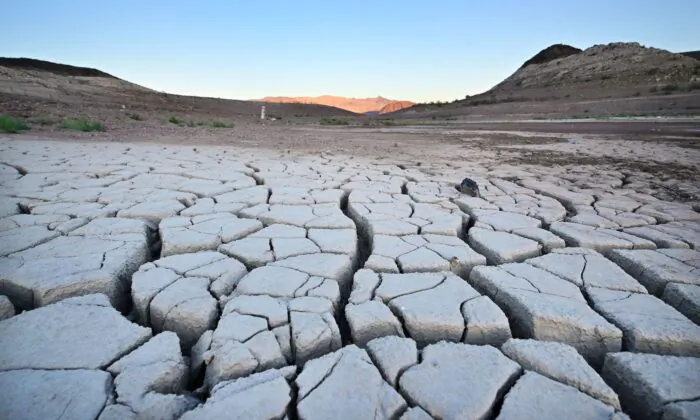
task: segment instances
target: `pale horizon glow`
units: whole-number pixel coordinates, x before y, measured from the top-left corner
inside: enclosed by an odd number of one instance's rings
[[[99,69],[125,80],[159,91],[177,94],[235,99],[257,99],[267,96],[339,96],[355,98],[380,97],[418,102],[449,101],[486,91],[515,71],[523,62],[547,46],[562,42],[582,49],[611,42],[635,42],[676,52],[700,50],[699,2],[695,0],[668,0],[662,4],[649,0],[589,1],[584,4],[574,2],[499,0],[480,3],[458,0],[425,2],[412,0],[397,2],[355,1],[351,3],[303,0],[233,1],[145,1],[96,2],[84,0],[25,0],[2,5],[6,18],[0,28],[0,57],[25,57]]]

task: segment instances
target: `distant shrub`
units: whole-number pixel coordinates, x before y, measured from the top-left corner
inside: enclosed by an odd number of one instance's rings
[[[654,87],[651,87],[649,91],[652,93],[656,93],[658,91],[658,87],[656,86],[652,86]]]
[[[22,121],[18,119],[11,116],[7,115],[0,114],[0,132],[11,133],[18,133],[21,131],[29,130],[29,127]]]
[[[700,90],[700,82],[692,82],[694,83],[690,83],[687,88],[689,90],[687,91]]]
[[[142,117],[138,114],[134,113],[130,113],[126,115],[131,119],[137,121],[142,121]]]
[[[60,127],[66,129],[77,131],[85,132],[104,131],[104,128],[101,122],[95,120],[91,120],[83,118],[69,118],[61,121]]]
[[[56,121],[50,118],[46,117],[34,117],[29,120],[30,124],[35,124],[43,126],[52,125],[56,123]]]
[[[350,125],[347,121],[339,119],[333,118],[322,118],[319,122],[320,125]]]
[[[171,116],[168,120],[168,122],[179,125],[181,125],[185,123],[185,121],[175,116]]]
[[[215,128],[232,128],[236,125],[234,123],[230,123],[216,120],[211,122],[211,126]]]
[[[641,96],[641,92],[637,91],[639,92],[635,92],[634,96],[637,97]]]
[[[680,86],[676,84],[666,84],[668,85],[664,85],[661,90],[665,93],[671,93],[680,90]]]

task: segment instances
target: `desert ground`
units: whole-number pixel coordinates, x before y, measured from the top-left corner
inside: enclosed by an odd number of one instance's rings
[[[239,121],[234,128],[114,125],[105,132],[77,133],[46,128],[0,138],[0,419],[68,418],[73,419],[326,419],[331,418],[448,419],[579,418],[604,419],[696,419],[700,412],[700,137],[696,118],[651,120],[591,121],[454,122],[426,125],[326,127],[315,124]],[[480,198],[459,192],[455,187],[466,176],[479,183]]]
[[[400,102],[389,103],[384,115],[361,115],[347,110],[382,112],[375,102],[385,98],[333,98],[332,106],[190,97],[151,90],[98,70],[24,58],[0,58],[0,131],[0,191],[0,419],[483,419],[700,419],[700,65],[693,54],[677,54],[632,43],[613,43],[580,50],[563,44],[546,48],[489,91],[473,96],[399,109]],[[466,177],[476,182],[479,193],[456,188]]]

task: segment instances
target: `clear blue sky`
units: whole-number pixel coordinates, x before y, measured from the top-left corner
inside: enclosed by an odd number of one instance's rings
[[[634,41],[675,52],[700,49],[700,0],[600,0],[574,1],[514,0],[450,1],[376,0],[372,1],[250,0],[228,1],[140,0],[8,0],[3,3],[0,30],[0,56],[22,56],[98,68],[116,76],[157,90],[192,95],[245,99],[276,95],[293,96],[330,94],[355,97],[381,96],[418,101],[449,100],[484,91],[512,73],[520,64],[545,47],[560,42],[583,48],[599,43]]]

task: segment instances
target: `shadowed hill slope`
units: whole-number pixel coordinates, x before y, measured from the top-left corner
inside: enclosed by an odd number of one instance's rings
[[[65,117],[77,114],[107,120],[138,112],[141,116],[152,115],[162,119],[174,115],[178,117],[196,119],[238,119],[259,120],[261,102],[187,96],[160,92],[120,79],[100,70],[25,58],[0,58],[0,108],[3,112],[22,117],[39,116]],[[314,118],[356,115],[348,111],[326,105],[292,104],[267,104],[267,115],[279,118],[289,118],[293,117]]]
[[[559,59],[582,52],[582,50],[565,44],[556,44],[546,48],[525,62],[520,68],[523,68],[535,64],[543,64],[556,59]]]
[[[690,51],[688,52],[683,52],[679,54],[681,54],[688,57],[693,58],[697,60],[700,60],[700,51]]]
[[[111,78],[116,79],[116,77],[102,71],[92,68],[81,67],[28,58],[14,58],[0,57],[0,66],[10,68],[24,70],[31,70],[48,72],[59,75],[67,76],[100,77]]]
[[[683,114],[696,113],[700,110],[700,63],[689,55],[694,53],[676,54],[665,50],[643,46],[637,43],[612,43],[605,45],[595,45],[582,51],[576,48],[560,44],[548,47],[527,61],[511,75],[486,92],[450,103],[420,104],[389,115],[393,117],[439,117],[469,115],[482,115],[527,114],[531,116],[556,113],[568,108],[567,114],[583,114],[598,115],[679,112]]]

